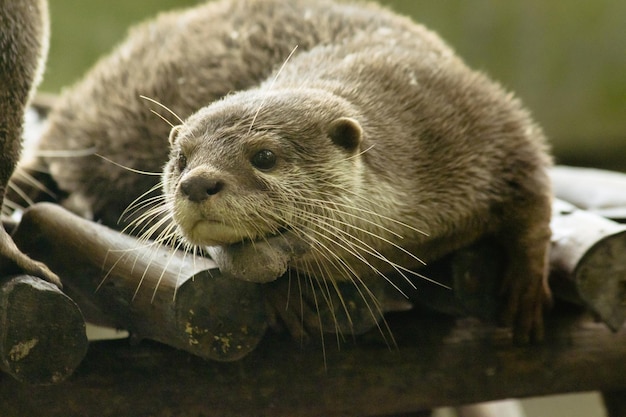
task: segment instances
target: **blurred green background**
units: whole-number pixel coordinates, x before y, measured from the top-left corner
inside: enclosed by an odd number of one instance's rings
[[[626,170],[626,0],[580,0],[558,1],[534,0],[386,0],[380,0],[395,10],[413,17],[441,34],[471,66],[487,73],[521,97],[550,137],[558,162]],[[51,0],[50,5],[52,20],[52,35],[50,55],[42,90],[54,93],[76,81],[95,60],[124,38],[128,26],[164,10],[196,4],[197,0],[93,0],[89,1]]]

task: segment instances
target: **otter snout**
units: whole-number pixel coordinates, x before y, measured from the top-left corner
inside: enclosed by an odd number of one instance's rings
[[[224,182],[222,179],[210,177],[203,175],[191,175],[181,181],[180,188],[181,193],[189,200],[193,202],[199,203],[204,201],[210,197],[219,193],[224,187]]]

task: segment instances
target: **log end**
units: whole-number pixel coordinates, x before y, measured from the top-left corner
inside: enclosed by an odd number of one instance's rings
[[[621,329],[626,319],[626,256],[626,231],[611,235],[598,242],[587,251],[577,266],[574,273],[579,294],[585,303],[605,323],[615,332]]]
[[[263,289],[261,284],[232,280],[220,275],[217,270],[200,272],[179,287],[175,303],[177,335],[183,349],[206,359],[221,361],[234,361],[242,358],[253,350],[262,338],[268,325]]]
[[[86,354],[88,345],[83,316],[77,305],[54,285],[34,277],[24,275],[15,277],[4,283],[0,289],[0,367],[19,381],[33,385],[55,384],[64,380],[71,375]]]

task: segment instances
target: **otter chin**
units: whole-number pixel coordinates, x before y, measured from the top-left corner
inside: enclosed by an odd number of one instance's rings
[[[176,220],[187,242],[192,245],[201,246],[216,246],[227,245],[239,242],[247,238],[233,228],[218,222],[203,220],[197,221],[189,227],[185,226],[186,222],[183,220]]]
[[[179,236],[190,245],[201,246],[214,246],[227,245],[247,240],[253,240],[259,237],[254,230],[246,226],[241,223],[233,222],[237,215],[223,216],[221,217],[211,212],[212,205],[209,201],[189,203],[184,196],[175,200],[172,218],[177,227]],[[203,213],[210,213],[206,217]],[[235,213],[231,209],[230,213]]]

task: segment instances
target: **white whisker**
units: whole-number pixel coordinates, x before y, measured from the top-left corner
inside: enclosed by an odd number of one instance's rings
[[[154,114],[160,118],[172,128],[175,126],[173,123],[172,123],[167,119],[159,113],[154,110],[151,109],[150,111]]]
[[[271,91],[276,81],[286,65],[289,61],[296,51],[298,47],[297,44],[292,50],[281,66],[266,91]],[[248,133],[250,133],[259,114],[264,105],[266,100],[266,95],[263,99],[257,109],[253,117],[249,127]]]
[[[74,150],[56,150],[38,149],[36,153],[38,157],[64,158],[70,158],[90,156],[96,154],[98,148],[94,147],[89,148]]]
[[[184,123],[183,119],[179,117],[176,113],[169,108],[163,104],[154,99],[151,98],[143,95],[140,95],[139,97],[150,102],[159,106],[170,113],[171,114],[181,123],[179,124],[184,124]]]
[[[128,171],[139,174],[143,175],[154,176],[160,176],[163,174],[160,172],[155,172],[143,171],[131,168],[118,163],[100,154],[96,153],[92,154],[110,163]]]

